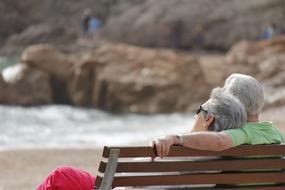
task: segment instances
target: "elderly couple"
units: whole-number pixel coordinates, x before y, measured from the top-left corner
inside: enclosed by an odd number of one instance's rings
[[[187,147],[204,150],[220,151],[243,144],[265,144],[282,143],[284,140],[281,134],[275,127],[272,122],[265,122],[259,121],[259,115],[262,109],[264,101],[264,96],[261,84],[257,80],[250,76],[242,74],[233,74],[225,80],[225,84],[223,88],[217,88],[213,89],[209,100],[199,107],[195,116],[195,120],[191,132],[184,134],[175,134],[152,140],[151,144],[156,148],[157,156],[162,158],[168,155],[169,149],[171,145],[181,145]],[[59,167],[48,176],[37,188],[37,190],[91,190],[95,182],[95,176],[88,173],[72,167]]]

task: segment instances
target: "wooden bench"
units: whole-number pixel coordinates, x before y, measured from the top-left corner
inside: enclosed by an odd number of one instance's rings
[[[135,189],[185,189],[208,190],[214,189],[219,190],[254,190],[285,190],[285,173],[283,170],[285,167],[285,159],[282,158],[285,154],[285,144],[281,145],[244,145],[226,150],[217,152],[196,150],[179,146],[172,146],[168,157],[164,159],[156,159],[153,161],[149,158],[155,155],[154,149],[150,147],[104,147],[103,157],[107,161],[101,161],[99,168],[99,172],[104,176],[98,175],[94,189],[98,189],[102,190],[120,187],[129,187]]]

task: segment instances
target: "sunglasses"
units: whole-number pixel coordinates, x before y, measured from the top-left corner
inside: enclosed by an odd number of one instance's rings
[[[208,111],[204,109],[202,109],[204,108],[200,105],[196,113],[197,115],[202,111],[206,113],[207,115],[208,113]]]

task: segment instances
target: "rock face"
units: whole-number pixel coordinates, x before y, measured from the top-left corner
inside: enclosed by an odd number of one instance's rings
[[[251,0],[247,1],[209,0],[177,0],[161,1],[146,0],[138,4],[126,6],[118,10],[111,15],[106,23],[105,34],[111,39],[123,42],[132,43],[138,45],[154,47],[173,47],[179,40],[181,48],[198,47],[221,49],[229,49],[235,43],[244,39],[251,40],[255,40],[260,38],[263,30],[270,22],[274,21],[279,28],[284,28],[284,18],[285,2],[281,0]]]
[[[67,45],[71,43],[74,43],[77,38],[77,34],[78,33],[73,30],[68,30],[62,26],[53,26],[50,24],[45,23],[43,24],[33,25],[29,27],[19,34],[15,34],[8,38],[8,39],[5,44],[5,49],[2,50],[6,53],[14,52],[15,51],[19,52],[23,51],[26,47],[33,44],[50,43],[51,43],[60,47],[62,44]]]
[[[52,96],[51,92],[50,79],[48,74],[40,70],[32,68],[27,65],[23,64],[16,64],[16,65],[5,69],[1,75],[0,86],[1,92],[0,97],[0,101],[2,104],[25,105],[37,105],[48,104],[52,103]]]
[[[69,97],[67,91],[67,83],[72,75],[73,69],[72,70],[74,63],[68,57],[61,53],[53,47],[49,45],[35,45],[27,48],[23,53],[21,57],[21,62],[25,63],[35,68],[39,69],[48,73],[51,77],[51,81],[53,92],[53,98],[56,103],[70,103]]]
[[[0,104],[6,104],[8,102],[8,98],[7,98],[9,95],[9,93],[7,89],[7,86],[3,78],[2,73],[0,75],[0,93],[1,91],[0,96]]]
[[[233,46],[226,56],[226,63],[231,66],[232,69],[236,69],[238,66],[245,73],[249,74],[254,75],[259,79],[263,81],[267,80],[271,80],[279,74],[284,71],[284,59],[285,45],[284,47],[285,41],[285,36],[279,36],[271,40],[267,40],[254,42],[246,41],[240,42]],[[272,83],[268,85],[275,86],[277,85]]]
[[[78,63],[80,64],[75,65],[74,69],[73,76],[68,85],[68,90],[70,98],[74,105],[79,106],[91,107],[92,105],[92,97],[94,85],[96,82],[96,75],[97,77],[96,70],[96,65],[97,67],[96,61],[92,60],[88,60]]]
[[[146,113],[166,112],[179,111],[184,111],[194,108],[189,106],[191,105],[195,107],[208,97],[208,87],[200,67],[196,58],[183,54],[179,54],[166,50],[160,50],[148,49],[125,45],[106,45],[86,57],[82,63],[72,84],[73,100],[79,100],[79,104],[90,102],[92,106],[107,110],[116,111]],[[76,94],[73,92],[80,92]]]
[[[39,44],[41,45],[36,45],[28,47],[22,54],[21,58],[21,62],[26,63],[31,66],[45,71],[49,73],[53,76],[59,79],[63,80],[68,78],[72,72],[72,68],[74,64],[74,63],[63,54],[58,51],[57,49],[52,46],[43,44]]]
[[[0,21],[1,25],[0,36],[0,47],[5,44],[5,40],[9,39],[6,44],[10,46],[10,51],[12,51],[12,45],[20,40],[24,41],[25,45],[32,45],[36,40],[38,43],[43,42],[54,43],[63,40],[57,38],[65,38],[71,33],[79,33],[81,25],[80,25],[82,13],[84,9],[88,8],[92,9],[94,13],[101,13],[104,9],[102,1],[84,0],[86,1],[54,0],[41,0],[43,1],[31,0],[22,1],[14,0],[0,0]],[[44,34],[43,39],[39,39],[39,33]],[[52,35],[56,32],[64,33],[61,35]],[[72,38],[68,43],[72,42],[76,39]],[[42,23],[46,23],[44,25],[48,25],[50,27],[45,27]],[[43,31],[44,27],[48,30]],[[61,31],[58,31],[59,27]]]
[[[250,0],[246,1],[228,0],[170,0],[166,1],[162,0],[126,0],[122,1],[114,0],[102,0],[98,1],[90,0],[80,1],[60,0],[26,0],[22,2],[15,0],[0,0],[0,21],[1,25],[0,36],[0,48],[8,38],[7,44],[13,51],[12,45],[21,41],[30,46],[34,41],[43,42],[38,36],[41,32],[46,37],[45,42],[53,43],[58,41],[58,36],[53,35],[59,26],[64,28],[64,34],[60,37],[69,36],[69,31],[80,34],[83,9],[90,8],[94,16],[98,17],[103,21],[104,25],[103,37],[123,43],[131,43],[135,45],[154,47],[175,47],[179,42],[179,48],[210,48],[226,50],[230,48],[233,44],[243,39],[250,40],[255,40],[260,38],[263,30],[272,20],[279,28],[284,29],[284,18],[285,4],[283,0]],[[54,28],[41,31],[43,27],[41,23],[45,23]],[[174,36],[175,31],[179,34]],[[70,39],[71,43],[75,39]]]

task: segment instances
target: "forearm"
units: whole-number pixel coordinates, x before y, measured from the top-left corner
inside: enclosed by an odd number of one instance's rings
[[[203,150],[207,150],[218,151],[224,150],[232,147],[233,145],[231,138],[225,133],[223,132],[193,132],[191,133],[182,135],[183,141],[183,146],[186,147]]]

